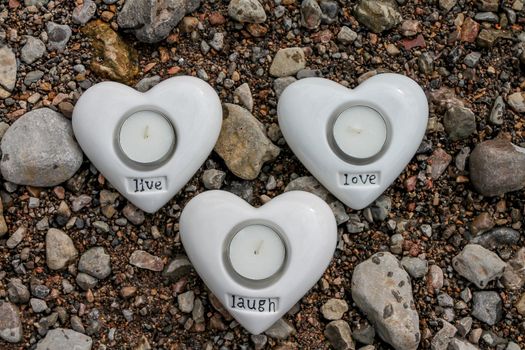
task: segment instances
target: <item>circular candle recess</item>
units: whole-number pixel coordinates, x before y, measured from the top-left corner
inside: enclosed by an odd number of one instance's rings
[[[285,259],[286,251],[284,243],[278,233],[267,226],[263,225],[249,225],[238,231],[232,239],[229,246],[229,259],[234,270],[243,277],[252,280],[262,280],[270,277],[277,273],[283,266]]]
[[[135,162],[145,164],[154,163],[165,159],[173,149],[175,142],[175,132],[173,127],[166,117],[157,112],[149,110],[143,110],[134,113],[127,118],[123,123],[120,129],[119,136],[119,142],[122,152],[130,159]]]
[[[376,156],[382,149],[386,142],[388,130],[384,118],[375,110],[369,107],[363,106],[353,106],[343,111],[337,118],[333,126],[333,137],[338,148],[345,154],[350,157],[358,159],[366,159]]]

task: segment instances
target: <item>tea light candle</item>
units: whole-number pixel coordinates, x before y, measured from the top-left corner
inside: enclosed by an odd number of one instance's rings
[[[285,246],[281,238],[275,231],[268,227],[263,225],[250,225],[245,227],[235,234],[230,243],[229,248],[229,259],[234,270],[240,275],[248,279],[255,280],[262,280],[271,277],[280,270],[284,263],[286,252]]]
[[[363,106],[353,106],[342,112],[337,118],[333,126],[333,137],[338,148],[348,156],[359,159],[365,159],[373,157],[381,151],[387,139],[387,126],[382,116],[375,110],[369,107]]]
[[[172,125],[165,116],[154,111],[148,110],[143,110],[132,114],[125,120],[120,129],[119,138],[119,143],[122,151],[127,157],[133,161],[144,164],[158,162],[167,156],[172,150],[175,143],[175,133]]]

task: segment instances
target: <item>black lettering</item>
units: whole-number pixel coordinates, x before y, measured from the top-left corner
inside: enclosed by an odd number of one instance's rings
[[[269,304],[268,309],[268,311],[271,312],[276,312],[276,303],[271,300],[273,299],[269,298],[268,299]],[[273,311],[272,309],[273,306]]]
[[[256,300],[254,299],[251,300],[253,302],[251,306],[250,304],[250,299],[247,299],[247,308],[251,310],[256,310]]]
[[[138,185],[138,179],[133,179],[133,180],[135,183],[135,191],[133,192],[139,192]]]
[[[362,183],[365,184],[366,184],[367,180],[368,182],[369,175],[365,175],[364,180],[363,179],[363,175],[361,174],[360,173],[359,177]]]
[[[369,180],[370,184],[377,184],[375,181],[377,177],[376,175],[370,175],[370,176]]]
[[[152,190],[154,185],[152,181],[148,181],[146,180],[145,182],[147,189]]]
[[[237,307],[241,309],[245,309],[244,299],[243,297],[239,297],[239,302],[237,303]]]
[[[358,182],[358,178],[355,176],[353,176],[351,181],[353,184],[357,184]]]
[[[144,192],[145,191],[144,188],[144,180],[142,179],[140,179],[140,184],[141,188],[140,192]]]
[[[232,306],[230,307],[235,308],[235,295],[232,295]]]
[[[348,174],[344,174],[345,179],[344,186],[348,186],[349,185],[348,182]]]
[[[259,304],[258,309],[259,312],[264,312],[265,310],[265,308],[266,300],[261,300],[263,299],[259,300]]]
[[[155,181],[155,189],[157,190],[161,190],[162,188],[162,183],[161,181],[157,181],[156,183]]]

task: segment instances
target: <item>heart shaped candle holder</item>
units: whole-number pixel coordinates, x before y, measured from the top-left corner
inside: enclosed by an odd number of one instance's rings
[[[141,93],[125,85],[113,82],[105,82],[94,85],[83,94],[75,106],[72,123],[75,136],[84,152],[93,164],[123,196],[139,208],[150,213],[155,212],[174,196],[191,178],[210,154],[219,136],[222,120],[222,110],[220,100],[213,88],[202,80],[192,77],[182,76],[168,79],[157,85],[146,93]]]
[[[329,80],[320,78],[306,78],[293,83],[283,91],[278,104],[278,117],[281,130],[291,149],[308,170],[333,194],[344,203],[354,209],[363,209],[374,201],[400,174],[416,152],[424,136],[428,119],[428,102],[424,92],[418,84],[406,76],[391,73],[377,75],[370,78],[353,90]]]
[[[295,304],[319,279],[329,264],[335,250],[337,238],[337,225],[330,207],[315,195],[300,191],[293,191],[282,194],[259,208],[254,208],[237,196],[225,191],[207,191],[193,198],[185,207],[180,218],[180,233],[182,242],[190,260],[201,278],[234,318],[251,333],[258,334],[269,328]]]

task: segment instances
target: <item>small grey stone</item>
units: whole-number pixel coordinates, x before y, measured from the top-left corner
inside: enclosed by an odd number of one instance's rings
[[[62,25],[52,22],[48,22],[46,28],[48,36],[48,41],[47,46],[48,50],[61,52],[64,51],[70,38],[72,34],[71,28],[67,25]]]
[[[463,107],[454,106],[447,110],[444,119],[444,126],[447,133],[451,140],[454,141],[466,138],[472,134],[476,132],[476,121],[475,117],[473,113],[470,109]]]
[[[19,184],[41,187],[54,186],[71,178],[78,169],[82,163],[83,157],[82,151],[74,139],[70,121],[60,114],[48,108],[41,108],[27,113],[14,122],[2,138],[1,145],[2,157],[0,166],[3,177],[8,181]]]
[[[0,63],[1,61],[0,70],[0,98],[5,98],[9,96],[9,92],[13,90],[16,84],[17,66],[16,58],[15,54],[11,48],[7,46],[0,47]]]
[[[220,170],[214,169],[208,169],[203,172],[202,179],[203,184],[206,189],[211,190],[216,189],[220,189],[225,179],[226,175],[226,173]]]
[[[282,340],[286,339],[290,336],[294,334],[295,334],[296,330],[284,320],[281,318],[268,329],[264,333],[274,339]]]
[[[90,337],[70,329],[58,328],[47,331],[46,337],[37,343],[36,350],[47,350],[51,349],[56,350],[68,349],[81,350],[91,350],[92,346],[92,340]]]
[[[498,293],[493,291],[483,291],[479,292],[474,292],[473,297],[472,316],[481,321],[491,326],[494,325],[500,321],[503,315],[503,303]]]
[[[464,61],[465,65],[466,65],[469,67],[474,68],[478,63],[480,59],[482,54],[479,52],[472,52],[465,56]]]
[[[506,289],[511,290],[517,290],[521,288],[525,285],[525,247],[519,250],[508,262],[506,267],[502,278],[502,282]]]
[[[349,216],[346,212],[346,210],[344,206],[341,202],[337,201],[335,201],[329,204],[330,207],[335,216],[337,225],[343,224],[344,223],[348,221],[350,217]]]
[[[402,17],[398,10],[397,3],[393,0],[360,0],[355,10],[355,17],[359,22],[375,33],[379,33],[391,29],[396,26],[402,21]]]
[[[13,304],[0,300],[0,338],[10,343],[17,343],[22,340],[23,332],[22,322],[21,321],[18,308]]]
[[[105,249],[102,247],[94,247],[83,253],[79,261],[78,268],[79,271],[86,273],[98,279],[103,279],[107,277],[111,274],[111,266],[110,255],[106,253]]]
[[[522,189],[525,185],[525,149],[514,145],[508,141],[503,139],[495,139],[480,143],[476,146],[471,155],[469,163],[470,169],[470,178],[475,189],[481,194],[485,196],[497,196],[505,193]]]
[[[85,273],[79,272],[76,277],[76,281],[77,285],[81,287],[83,290],[87,290],[92,289],[95,287],[99,280]]]
[[[236,103],[238,103],[242,104],[245,108],[251,112],[253,111],[253,108],[254,104],[252,94],[249,86],[248,83],[244,83],[234,90],[234,98]]]
[[[474,320],[470,317],[464,317],[456,322],[456,327],[458,331],[458,333],[461,337],[465,337],[470,331],[472,327],[473,321]]]
[[[445,293],[442,293],[437,296],[438,305],[445,308],[449,308],[454,307],[454,302],[453,298],[449,295]]]
[[[78,252],[71,238],[64,232],[54,228],[48,230],[46,237],[46,263],[51,270],[60,270],[65,268],[77,258]]]
[[[439,0],[439,7],[446,12],[448,12],[456,5],[457,1],[458,0]]]
[[[6,242],[6,246],[11,249],[15,248],[17,245],[21,243],[24,237],[26,232],[26,228],[24,227],[20,227],[10,236]]]
[[[263,334],[258,334],[260,335],[251,335],[250,338],[251,340],[254,345],[255,350],[260,350],[264,349],[267,343],[267,336]]]
[[[352,338],[356,341],[360,343],[370,345],[374,343],[375,335],[375,330],[373,326],[369,324],[366,320],[365,320],[358,324],[358,326],[353,330],[352,334]]]
[[[282,77],[294,75],[306,66],[306,58],[303,49],[299,47],[293,47],[289,48],[280,49],[275,56],[270,67],[270,74],[275,77]]]
[[[515,112],[520,113],[525,113],[525,92],[517,92],[512,94],[507,97],[507,102],[509,105]]]
[[[125,217],[134,225],[140,225],[144,222],[145,218],[145,215],[143,211],[137,208],[129,202],[124,208],[122,212]]]
[[[337,36],[337,40],[342,43],[342,44],[347,45],[353,42],[357,39],[358,35],[355,31],[346,26],[342,26]]]
[[[453,338],[449,344],[449,346],[448,350],[479,350],[477,349],[479,348],[465,340],[457,338]]]
[[[490,250],[498,249],[507,246],[517,244],[520,238],[520,233],[512,228],[501,227],[499,228],[495,228],[488,231],[477,236],[470,240],[470,243],[474,244],[478,244]]]
[[[231,0],[228,6],[228,15],[235,20],[242,23],[261,23],[265,22],[267,17],[264,8],[258,0]]]
[[[301,4],[300,13],[301,11],[301,25],[309,29],[314,29],[318,28],[321,22],[321,18],[323,14],[318,2],[315,0],[303,0]]]
[[[84,0],[83,4],[76,7],[73,11],[72,16],[73,22],[77,24],[84,25],[95,15],[97,7],[96,3],[92,0]]]
[[[159,272],[164,269],[164,264],[162,260],[158,257],[151,254],[145,251],[140,250],[136,250],[130,255],[129,263],[134,266],[152,271]]]
[[[434,59],[432,55],[428,52],[426,52],[421,54],[418,58],[418,67],[420,71],[424,74],[429,74],[433,72],[434,70]]]
[[[192,319],[197,323],[202,323],[205,321],[204,316],[204,307],[202,302],[200,298],[195,298],[192,311]]]
[[[22,48],[20,53],[20,57],[23,62],[27,64],[31,64],[43,56],[46,51],[45,44],[39,39],[35,37],[31,36],[26,36],[26,44]]]
[[[179,309],[183,312],[186,313],[191,313],[193,309],[194,306],[195,296],[193,291],[187,291],[187,292],[180,294],[177,295],[177,300]]]
[[[27,287],[23,284],[21,280],[16,278],[10,280],[7,286],[7,290],[8,296],[10,301],[16,304],[23,304],[27,303],[30,299],[30,293]]]
[[[192,265],[190,261],[184,256],[178,256],[168,263],[164,269],[162,275],[167,278],[173,281],[176,281],[185,276],[191,271]]]
[[[142,79],[135,85],[135,89],[136,89],[141,92],[145,92],[147,91],[159,83],[160,83],[161,79],[160,75],[156,75],[151,77],[146,77]]]
[[[44,312],[48,307],[47,308],[47,304],[44,300],[36,298],[31,298],[30,303],[33,312],[38,313]]]
[[[476,21],[493,23],[498,23],[499,21],[499,17],[496,13],[490,12],[478,12],[474,17],[474,18]]]
[[[45,5],[50,1],[48,0],[24,0],[24,4],[26,7],[31,6],[40,6]]]
[[[446,321],[442,320],[442,328],[436,333],[431,342],[431,350],[447,350],[449,344],[452,339],[456,334],[457,330],[454,326]]]
[[[419,317],[414,304],[410,279],[398,260],[391,254],[387,252],[381,252],[375,254],[367,260],[357,265],[352,276],[351,290],[353,299],[356,304],[367,316],[371,323],[375,325],[376,330],[381,338],[398,350],[416,350],[421,338],[419,330]]]
[[[217,51],[222,51],[224,44],[225,34],[221,32],[216,32],[213,36],[212,40],[210,42],[209,40],[209,45],[214,49]]]
[[[44,75],[44,72],[40,70],[34,70],[36,71],[31,71],[27,73],[24,79],[24,85],[29,86],[34,83],[38,82]]]
[[[332,298],[330,299],[321,306],[321,312],[324,318],[328,320],[337,320],[341,319],[344,313],[348,310],[348,306],[345,300]]]
[[[327,325],[325,329],[324,334],[329,341],[332,346],[335,350],[355,350],[355,346],[354,342],[352,338],[352,333],[349,326],[347,322],[343,320],[336,320],[331,322]]]
[[[371,206],[371,210],[372,216],[374,221],[379,221],[377,222],[383,221],[387,219],[391,210],[392,205],[391,198],[385,195],[381,195],[378,199],[377,198]]]
[[[453,267],[460,275],[476,285],[478,288],[483,289],[493,280],[502,276],[506,266],[505,262],[500,259],[498,255],[486,249],[480,245],[474,244],[467,244],[464,248],[457,256],[453,258],[452,263]]]
[[[407,256],[402,258],[401,263],[404,269],[408,272],[411,277],[418,279],[423,277],[427,274],[428,270],[428,261],[424,260],[417,257],[411,257]]]
[[[74,315],[70,317],[71,328],[75,331],[81,333],[85,333],[85,329],[79,316]]]
[[[404,238],[401,234],[398,233],[393,235],[390,238],[390,249],[392,253],[397,254],[401,254],[403,250],[403,246]]]
[[[507,346],[505,350],[521,350],[521,348],[517,343],[510,341],[507,345]]]
[[[274,80],[273,84],[273,88],[275,93],[278,99],[280,97],[282,93],[285,89],[287,87],[298,80],[294,77],[282,77]]]
[[[497,125],[502,125],[504,121],[505,105],[504,101],[502,97],[503,96],[498,96],[495,100],[495,101],[490,113],[489,120],[492,124]]]
[[[247,110],[239,106],[226,103],[224,106],[224,118],[220,135],[215,147],[215,151],[225,162],[229,170],[239,177],[246,180],[253,180],[258,176],[264,163],[269,161],[273,161],[280,153],[280,149],[276,146],[267,138],[263,125]]]
[[[296,191],[296,190],[309,192],[317,196],[322,199],[326,202],[333,200],[332,196],[314,177],[308,176],[303,176],[305,177],[300,177],[293,180],[285,187],[285,192],[292,191]]]

